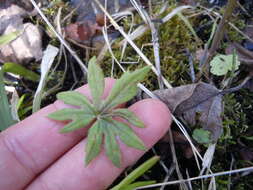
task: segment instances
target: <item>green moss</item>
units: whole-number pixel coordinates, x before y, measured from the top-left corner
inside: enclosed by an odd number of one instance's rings
[[[253,95],[247,90],[243,89],[238,92],[230,94],[225,95],[223,99],[224,103],[224,107],[223,122],[224,132],[222,136],[219,140],[217,146],[212,168],[213,172],[217,172],[222,171],[229,170],[232,159],[231,156],[233,156],[234,160],[234,169],[239,168],[248,167],[252,165],[249,161],[243,160],[239,152],[242,147],[242,142],[246,149],[247,148],[253,147],[253,141],[249,140],[245,140],[244,137],[248,137],[252,132],[253,127],[252,114]],[[231,189],[239,190],[248,188],[253,186],[252,181],[253,180],[249,180],[250,176],[241,178],[231,177],[232,182],[233,180],[233,185]],[[228,176],[223,176],[218,178],[216,182],[217,186],[217,189],[227,189],[227,185],[230,184]]]
[[[161,70],[164,77],[171,83],[175,86],[184,84],[189,83],[190,79],[188,72],[188,59],[189,59],[186,55],[185,50],[187,49],[191,52],[195,52],[199,44],[195,42],[194,38],[189,30],[184,23],[179,17],[175,16],[169,21],[160,25],[159,30],[160,59],[161,63]],[[146,44],[151,44],[151,35],[150,31],[146,31],[139,39],[135,40],[136,45],[140,48],[144,45],[145,46],[142,51],[149,59],[154,65],[154,59],[153,46]],[[138,56],[136,52],[129,46],[126,49],[125,57],[127,58],[126,62],[137,62]],[[152,90],[157,89],[157,76],[154,74],[150,74],[146,81],[144,82],[148,88]],[[111,72],[111,55],[108,53],[103,61],[102,66],[108,76]],[[133,70],[137,68],[141,67],[146,64],[140,59],[140,62],[135,64],[128,64],[123,66],[127,69]],[[120,58],[121,53],[121,49],[114,48],[113,51],[116,57]],[[114,76],[118,78],[118,74],[122,73],[116,66]],[[174,8],[169,8],[164,15],[169,13]]]
[[[235,29],[230,26],[229,26],[227,30],[228,37],[231,41],[240,43],[244,38],[241,34],[238,33]],[[246,27],[245,20],[246,19],[240,18],[240,16],[236,16],[231,19],[231,23],[232,23],[240,30],[242,30]]]

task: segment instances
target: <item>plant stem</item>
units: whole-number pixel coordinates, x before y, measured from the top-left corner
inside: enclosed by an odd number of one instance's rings
[[[201,63],[202,67],[198,79],[202,76],[203,72],[205,72],[208,70],[209,66],[209,64],[208,64],[215,53],[217,49],[220,45],[222,39],[224,35],[225,29],[228,21],[232,15],[233,12],[237,5],[237,0],[228,0],[228,2],[223,16],[216,30],[211,46],[209,50],[208,51],[207,56],[203,57],[202,61],[201,59],[202,65]]]
[[[211,47],[209,51],[210,56],[214,56],[213,55],[219,46],[222,39],[224,35],[225,29],[225,25],[226,27],[227,22],[230,18],[231,17],[234,10],[237,4],[237,0],[229,0],[226,8],[225,11],[224,15],[221,20],[216,31]]]

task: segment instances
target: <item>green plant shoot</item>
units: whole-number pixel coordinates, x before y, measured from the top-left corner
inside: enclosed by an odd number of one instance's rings
[[[88,83],[92,97],[92,102],[85,96],[79,92],[73,91],[62,92],[57,94],[57,99],[62,101],[66,104],[74,105],[79,107],[79,109],[67,108],[49,114],[48,117],[55,120],[64,121],[68,120],[72,121],[59,131],[63,133],[70,132],[91,125],[90,129],[88,131],[87,143],[85,148],[86,154],[85,162],[87,166],[100,152],[103,144],[106,154],[115,166],[120,167],[121,165],[121,158],[120,149],[117,140],[117,136],[125,144],[131,147],[141,150],[147,150],[144,144],[141,140],[127,124],[113,119],[115,117],[120,117],[124,119],[129,123],[137,127],[144,127],[143,122],[133,113],[127,109],[115,108],[118,105],[128,101],[134,97],[137,93],[137,83],[143,80],[150,70],[149,66],[137,70],[133,72],[125,72],[120,79],[117,80],[108,97],[104,101],[102,98],[105,86],[103,70],[96,64],[96,58],[94,57],[89,61],[88,70]]]
[[[208,131],[204,129],[196,129],[193,131],[193,135],[192,135],[195,141],[196,140],[198,143],[203,144],[207,144],[211,143],[211,133]]]
[[[153,157],[146,161],[137,168],[134,170],[129,174],[117,185],[111,189],[109,190],[132,190],[136,188],[148,185],[155,184],[156,181],[139,181],[135,182],[135,180],[141,176],[151,168],[159,161],[160,157],[156,156]]]

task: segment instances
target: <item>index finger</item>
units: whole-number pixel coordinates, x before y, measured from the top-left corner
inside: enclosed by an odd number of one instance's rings
[[[6,189],[10,190],[15,189],[23,189],[28,184],[40,173],[62,155],[85,137],[87,129],[81,129],[71,133],[63,134],[59,134],[59,129],[63,127],[64,123],[52,120],[47,118],[47,114],[67,106],[58,100],[56,102],[42,109],[26,119],[4,131],[0,135],[0,153],[1,157],[0,162],[0,189]],[[114,79],[108,78],[105,81],[105,91],[103,96],[106,97],[109,93],[115,81]],[[76,90],[90,97],[90,93],[87,85],[86,85]]]

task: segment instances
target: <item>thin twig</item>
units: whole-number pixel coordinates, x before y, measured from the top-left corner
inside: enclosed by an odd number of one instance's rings
[[[94,0],[100,8],[108,18],[115,29],[119,31],[122,35],[134,49],[142,58],[145,63],[150,66],[151,66],[152,71],[158,76],[158,73],[156,69],[151,62],[147,57],[147,56],[143,54],[143,53],[129,37],[124,31],[115,21],[112,17],[106,10],[103,6],[98,0]],[[164,77],[162,77],[162,79],[164,83],[167,88],[171,88],[172,87]]]
[[[229,0],[226,8],[225,11],[224,15],[221,20],[219,24],[215,34],[214,37],[212,44],[210,48],[209,52],[211,56],[213,55],[219,46],[222,39],[224,35],[225,29],[226,24],[227,22],[230,18],[231,17],[234,10],[237,4],[237,0]]]
[[[171,128],[169,128],[169,133],[168,131],[169,137],[170,145],[173,161],[173,162],[175,165],[177,174],[179,179],[182,180],[183,180],[183,177],[180,171],[178,162],[175,149],[174,140],[172,134]],[[181,183],[180,182],[181,189],[185,189],[187,190],[188,188],[185,182]]]
[[[198,79],[202,74],[202,73],[209,69],[208,64],[210,60],[216,51],[219,46],[224,35],[225,29],[226,26],[228,21],[232,15],[232,14],[234,10],[237,5],[237,0],[229,0],[226,7],[225,12],[218,26],[216,31],[210,48],[207,55],[202,62],[203,63]]]
[[[158,75],[158,84],[160,89],[163,89],[164,87],[162,81],[161,67],[160,62],[160,48],[159,43],[158,30],[155,25],[151,18],[150,17],[145,10],[141,7],[140,6],[135,0],[131,0],[132,3],[141,16],[145,23],[150,27],[152,39],[153,47],[154,56],[155,60],[155,63]]]

